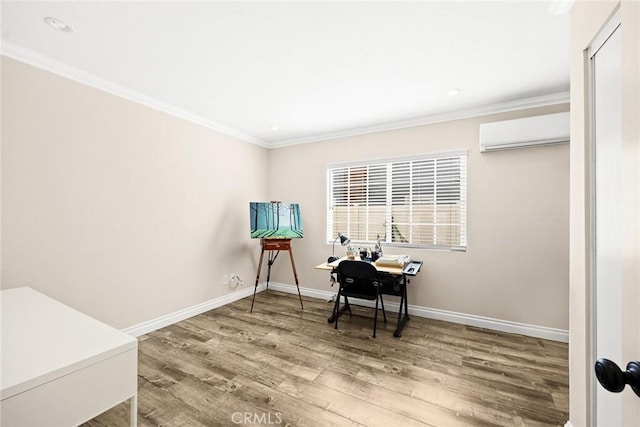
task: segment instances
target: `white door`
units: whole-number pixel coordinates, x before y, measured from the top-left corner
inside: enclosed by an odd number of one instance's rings
[[[610,386],[616,383],[623,386],[621,371],[627,371],[627,362],[640,361],[640,348],[632,347],[639,345],[636,312],[640,309],[640,301],[625,301],[625,296],[634,294],[635,287],[640,285],[624,276],[625,263],[638,263],[638,255],[628,251],[628,243],[636,236],[630,236],[624,225],[630,214],[638,215],[630,211],[625,199],[630,197],[629,191],[637,191],[639,183],[630,184],[624,176],[625,157],[634,152],[623,145],[623,120],[622,30],[618,13],[603,30],[593,43],[590,49],[592,149],[594,236],[593,246],[594,314],[594,358],[605,358],[617,364],[621,370],[614,366],[604,374],[603,364],[598,365],[599,378]],[[622,393],[614,393],[595,383],[595,421],[597,427],[617,427],[631,425],[640,425],[640,419],[629,422],[629,411],[639,406],[631,387],[627,386]],[[636,387],[640,392],[640,381]]]
[[[594,253],[595,325],[596,334],[595,347],[595,355],[622,364],[621,331],[622,263],[622,240],[621,217],[623,201],[621,171],[622,150],[621,119],[621,61],[620,28],[615,22],[613,32],[610,26],[599,37],[604,40],[593,46],[591,59],[592,85],[592,119],[594,171],[595,231]],[[596,385],[596,426],[622,426],[621,400],[619,395],[609,392],[602,387]]]

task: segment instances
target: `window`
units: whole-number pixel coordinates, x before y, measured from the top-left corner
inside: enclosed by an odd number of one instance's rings
[[[466,152],[456,152],[416,156],[409,158],[394,159],[333,165],[327,166],[328,200],[327,229],[327,241],[332,243],[339,232],[349,236],[355,243],[374,244],[378,237],[386,240],[386,245],[466,250]]]

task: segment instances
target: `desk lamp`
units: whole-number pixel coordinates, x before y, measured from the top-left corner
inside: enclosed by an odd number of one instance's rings
[[[379,234],[377,236],[377,243],[375,246],[375,252],[376,252],[378,257],[382,257],[383,256],[382,243],[383,241],[386,242],[386,240],[385,238],[381,238]]]
[[[341,245],[344,246],[348,245],[350,243],[351,239],[344,235],[340,233],[339,232],[336,238],[333,242],[332,256],[328,258],[327,263],[331,263],[337,260],[338,258],[339,257],[335,257],[335,244],[338,239],[340,239]]]

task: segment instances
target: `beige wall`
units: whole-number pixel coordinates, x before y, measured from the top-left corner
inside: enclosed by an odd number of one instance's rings
[[[248,237],[248,200],[280,200],[301,203],[306,237],[293,243],[300,285],[329,291],[327,275],[312,268],[330,255],[331,245],[325,243],[325,165],[333,162],[462,149],[468,149],[468,252],[388,249],[388,253],[406,252],[426,262],[424,271],[412,283],[409,300],[415,305],[559,329],[568,329],[568,145],[541,147],[480,154],[478,147],[479,123],[568,110],[568,105],[500,114],[269,150],[267,150],[3,57],[2,96],[2,287],[31,286],[121,329],[177,311],[230,292],[219,284],[223,273],[238,273],[250,287],[260,247]],[[292,284],[293,278],[287,258],[275,263],[273,281]]]
[[[587,165],[589,164],[587,75],[585,53],[591,42],[619,6],[621,11],[622,27],[622,125],[624,162],[621,166],[623,176],[626,208],[621,216],[626,239],[624,250],[623,285],[623,309],[625,313],[622,335],[624,339],[622,364],[640,358],[640,322],[638,311],[640,304],[640,175],[638,167],[640,160],[640,80],[640,4],[636,1],[584,1],[575,2],[571,14],[571,155],[571,169],[570,184],[571,198],[570,219],[571,223],[570,288],[570,416],[572,426],[590,426],[591,395],[593,382],[593,357],[591,353],[590,325],[591,321],[590,307],[591,303],[589,282],[590,234],[589,197],[590,191]],[[624,401],[624,426],[636,426],[640,417],[640,403],[633,393],[627,390],[619,396]]]
[[[331,245],[326,243],[326,164],[338,162],[463,149],[468,149],[468,251],[464,252],[388,248],[387,253],[408,253],[414,258],[425,262],[423,272],[412,281],[409,293],[410,303],[415,305],[551,328],[568,329],[569,231],[569,145],[529,148],[487,153],[478,152],[479,123],[568,110],[566,105],[493,115],[274,149],[270,152],[270,194],[274,199],[300,203],[305,229],[305,238],[294,242],[294,252],[301,286],[330,292],[327,273],[312,269],[331,255]],[[286,260],[274,266],[274,280],[289,284],[293,283],[291,270]],[[338,246],[336,253],[344,256],[344,248]]]
[[[30,286],[118,328],[129,327],[230,293],[221,283],[223,273],[237,273],[249,284],[254,273],[257,255],[255,242],[249,239],[248,204],[249,200],[268,200],[267,186],[268,150],[72,81],[2,56],[2,288]]]

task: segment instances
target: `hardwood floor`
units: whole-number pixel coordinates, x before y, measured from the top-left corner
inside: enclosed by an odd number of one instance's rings
[[[321,300],[304,298],[304,310],[300,309],[298,295],[269,291],[258,294],[253,314],[249,313],[250,297],[151,333],[139,338],[138,426],[232,426],[236,425],[353,426],[561,426],[568,420],[568,346],[561,343],[460,325],[412,316],[399,340],[392,336],[397,315],[390,314],[387,326],[379,319],[377,338],[371,338],[373,309],[354,308],[354,316],[342,315],[338,330],[326,322],[333,305]],[[128,426],[128,406],[125,402],[83,425],[88,426]]]

